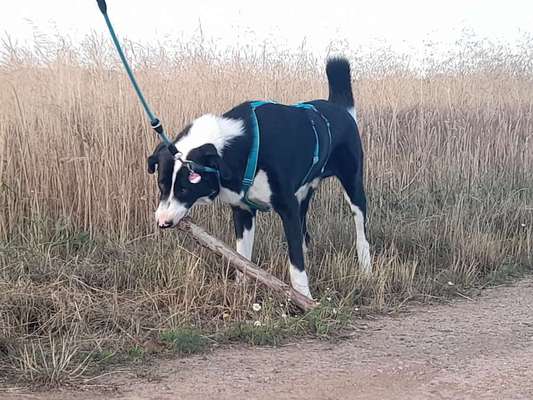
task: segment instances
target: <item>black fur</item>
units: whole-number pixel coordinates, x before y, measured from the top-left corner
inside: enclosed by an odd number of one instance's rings
[[[333,103],[349,108],[354,107],[354,103],[353,94],[351,86],[351,75],[349,62],[345,59],[341,58],[334,58],[329,61],[326,68],[326,73],[328,78],[329,88],[329,96],[328,100]]]

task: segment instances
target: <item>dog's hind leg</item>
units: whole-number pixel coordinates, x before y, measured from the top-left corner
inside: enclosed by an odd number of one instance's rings
[[[296,197],[294,197],[280,207],[276,207],[276,210],[281,217],[289,251],[290,269],[290,278],[292,287],[299,292],[312,299],[310,292],[307,273],[304,268],[303,233],[302,226],[302,222],[300,214],[300,208]]]
[[[372,269],[369,245],[366,235],[366,225],[367,203],[363,186],[362,167],[357,171],[348,174],[346,170],[339,174],[339,178],[345,191],[344,196],[349,205],[354,216],[356,227],[356,232],[357,236],[356,241],[357,253],[360,267],[365,273],[370,273]]]
[[[255,231],[255,212],[250,212],[237,207],[232,207],[233,217],[236,239],[236,249],[238,253],[247,259],[251,261],[253,250]],[[243,277],[242,272],[236,271],[236,281],[239,282],[243,281]]]

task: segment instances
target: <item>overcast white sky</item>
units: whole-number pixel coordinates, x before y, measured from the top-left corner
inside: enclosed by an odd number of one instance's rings
[[[323,53],[330,42],[343,39],[353,46],[385,43],[400,51],[420,48],[425,39],[451,43],[459,37],[463,28],[469,28],[479,36],[512,43],[526,32],[533,34],[533,0],[404,0],[328,1],[261,0],[257,1],[243,0],[200,0],[190,1],[168,0],[108,0],[108,10],[119,36],[138,41],[162,41],[181,36],[186,38],[196,31],[200,23],[205,36],[213,39],[222,48],[235,41],[239,43],[260,43],[267,40],[285,48],[296,48],[305,40],[307,47],[317,53]],[[58,32],[76,41],[92,31],[107,33],[95,0],[15,0],[2,2],[0,17],[0,33],[6,33],[20,42],[31,40],[35,28],[42,32]]]

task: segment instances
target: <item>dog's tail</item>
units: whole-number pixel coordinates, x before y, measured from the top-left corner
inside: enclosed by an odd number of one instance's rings
[[[346,58],[332,58],[328,60],[326,67],[326,74],[328,79],[329,89],[329,101],[340,106],[347,108],[350,113],[356,120],[356,114],[351,82],[350,64]]]

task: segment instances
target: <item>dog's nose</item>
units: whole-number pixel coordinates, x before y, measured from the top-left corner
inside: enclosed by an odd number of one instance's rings
[[[173,225],[172,221],[163,221],[165,222],[160,222],[159,225],[160,228],[163,229],[171,227]]]

